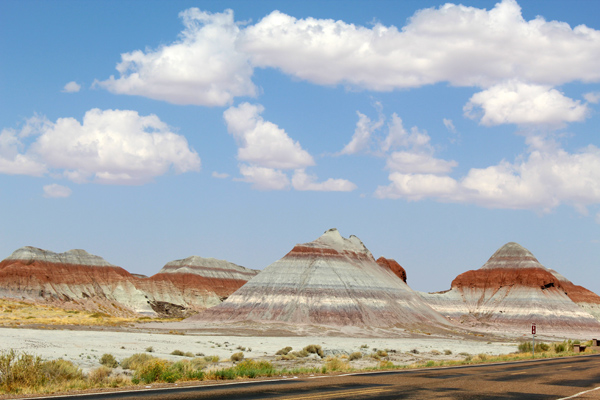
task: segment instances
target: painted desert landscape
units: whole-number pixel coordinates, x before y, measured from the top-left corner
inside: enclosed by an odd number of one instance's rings
[[[330,229],[312,242],[295,245],[287,254],[260,272],[224,261],[194,256],[167,263],[157,274],[147,277],[133,274],[81,249],[60,253],[30,247],[20,248],[0,263],[0,325],[2,354],[16,365],[25,354],[40,357],[39,362],[66,362],[75,372],[77,384],[49,385],[48,390],[118,387],[134,385],[294,374],[320,374],[354,370],[437,366],[531,357],[531,325],[535,323],[538,356],[546,357],[598,351],[597,342],[590,342],[600,334],[600,297],[544,266],[526,249],[513,241],[502,246],[479,268],[461,273],[445,292],[421,293],[409,288],[410,274],[395,260],[374,256],[357,236],[343,237],[337,229]],[[249,375],[239,372],[240,365],[257,370]],[[162,365],[159,373],[147,375],[150,368]],[[23,394],[32,388],[20,388]]]

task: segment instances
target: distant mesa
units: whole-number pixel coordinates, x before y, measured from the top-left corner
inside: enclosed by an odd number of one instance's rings
[[[168,263],[159,273],[150,277],[131,274],[122,268],[111,264],[101,257],[90,254],[84,250],[70,250],[63,254],[28,246],[17,250],[7,258],[0,262],[0,297],[20,298],[59,304],[91,311],[100,311],[119,316],[129,316],[137,314],[156,316],[187,316],[221,302],[258,272],[225,261],[193,257]]]
[[[419,328],[434,331],[449,328],[450,323],[425,303],[419,296],[403,282],[389,266],[378,264],[370,252],[355,235],[344,239],[336,229],[331,229],[312,242],[296,245],[287,255],[267,267],[222,303],[190,318],[188,321],[243,321],[338,326]]]
[[[532,253],[517,243],[510,242],[498,249],[480,269],[468,271],[456,277],[452,283],[449,291],[437,293],[421,294],[424,299],[435,309],[445,316],[470,327],[503,331],[527,332],[532,322],[536,323],[539,331],[557,333],[576,330],[600,330],[600,322],[579,306],[566,294],[565,284],[535,258]]]

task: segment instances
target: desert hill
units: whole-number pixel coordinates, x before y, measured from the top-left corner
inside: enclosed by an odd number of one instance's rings
[[[530,332],[532,323],[536,323],[539,332],[552,333],[571,332],[575,330],[600,330],[600,323],[590,314],[580,307],[566,294],[567,290],[565,284],[535,258],[532,253],[517,243],[510,242],[498,249],[480,269],[468,271],[456,277],[451,285],[451,289],[445,292],[433,293],[421,293],[422,297],[435,309],[449,318],[476,329],[510,332]]]
[[[450,326],[449,322],[430,307],[389,267],[378,264],[370,252],[355,235],[344,239],[336,229],[331,229],[312,242],[297,245],[285,256],[267,267],[222,303],[190,318],[188,321],[227,321],[278,322],[294,324],[371,327],[399,327],[431,330],[444,329]]]

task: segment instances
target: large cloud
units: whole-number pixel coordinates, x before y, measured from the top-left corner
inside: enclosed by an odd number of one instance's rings
[[[250,56],[253,64],[258,66],[278,68],[286,73],[318,84],[333,85],[341,83],[367,89],[381,91],[421,86],[446,81],[454,85],[487,87],[506,80],[516,78],[533,83],[555,85],[576,80],[587,81],[598,81],[600,77],[597,61],[600,57],[600,32],[585,26],[571,27],[565,23],[544,20],[541,16],[529,21],[523,19],[519,5],[513,0],[505,0],[488,10],[451,4],[418,11],[402,29],[378,24],[369,28],[329,19],[297,18],[275,11],[241,32],[240,48]]]
[[[494,86],[481,92],[474,94],[464,108],[465,114],[475,120],[482,113],[480,123],[488,126],[509,123],[523,125],[561,125],[565,122],[583,121],[588,113],[588,106],[565,96],[557,90],[544,85],[534,85],[512,80]]]
[[[85,114],[81,123],[73,118],[59,118],[55,123],[34,116],[17,135],[15,131],[5,130],[0,134],[0,172],[39,175],[49,172],[61,174],[73,181],[80,183],[89,181],[111,184],[142,184],[173,169],[177,173],[200,170],[200,159],[195,151],[189,148],[187,141],[183,136],[171,132],[170,127],[154,115],[140,116],[137,112],[128,110],[106,110],[92,109]],[[32,144],[26,145],[26,138],[35,138]]]
[[[254,96],[257,90],[251,80],[253,68],[248,62],[246,55],[237,51],[235,45],[240,28],[233,22],[233,11],[227,10],[223,13],[209,13],[192,8],[180,13],[186,29],[180,34],[180,41],[145,52],[139,50],[121,55],[122,61],[116,66],[121,76],[116,79],[112,76],[107,80],[95,83],[114,93],[144,96],[177,104],[189,104],[211,106],[223,106],[231,103],[236,96]]]

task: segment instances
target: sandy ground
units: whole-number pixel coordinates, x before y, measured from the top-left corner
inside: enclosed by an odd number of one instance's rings
[[[8,351],[12,349],[38,355],[46,359],[63,359],[72,361],[86,371],[99,366],[99,360],[103,354],[110,353],[119,361],[135,353],[145,352],[147,348],[152,347],[154,356],[175,361],[183,358],[170,353],[176,350],[209,356],[214,355],[219,356],[221,360],[227,360],[234,353],[242,351],[246,358],[276,360],[275,352],[289,345],[295,350],[300,350],[310,344],[316,344],[322,347],[326,355],[340,356],[359,351],[366,356],[374,351],[378,349],[387,349],[390,356],[390,360],[396,364],[409,364],[424,360],[461,359],[465,357],[459,353],[475,355],[483,353],[491,355],[511,353],[517,351],[517,344],[513,342],[487,342],[483,340],[471,340],[467,338],[437,338],[433,337],[409,338],[363,338],[320,336],[304,337],[292,336],[264,336],[256,337],[189,333],[181,334],[92,330],[0,328],[0,351]],[[297,360],[296,364],[310,366],[321,361],[313,358]],[[370,359],[372,364],[379,362],[365,356],[360,367],[368,366]],[[450,350],[453,354],[444,354],[444,350]]]

